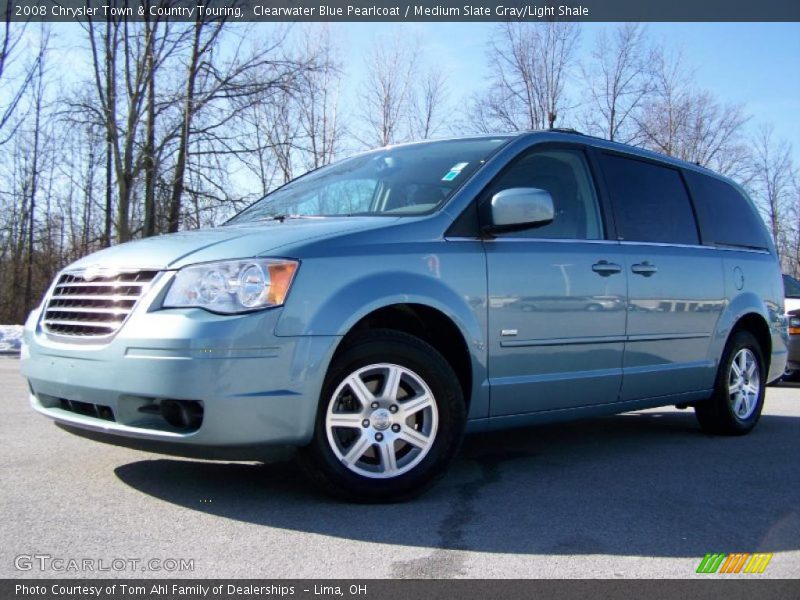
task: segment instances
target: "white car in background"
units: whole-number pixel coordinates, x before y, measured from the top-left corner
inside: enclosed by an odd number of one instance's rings
[[[785,312],[788,314],[800,309],[800,281],[789,275],[784,274],[783,277],[785,301]]]
[[[789,333],[788,356],[784,379],[795,379],[800,373],[800,281],[788,275],[783,275],[785,301],[785,310],[787,318]]]

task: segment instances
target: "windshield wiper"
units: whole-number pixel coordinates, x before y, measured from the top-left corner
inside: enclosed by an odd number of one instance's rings
[[[282,223],[288,219],[300,219],[305,218],[304,215],[294,214],[280,214],[278,215],[271,215],[260,218],[259,221],[278,221]]]

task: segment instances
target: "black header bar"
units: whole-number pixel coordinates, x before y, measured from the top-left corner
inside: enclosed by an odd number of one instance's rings
[[[392,0],[0,0],[0,9],[10,21],[41,21],[60,22],[120,19],[140,21],[146,18],[176,21],[185,21],[226,19],[231,22],[426,22],[480,22],[561,20],[599,22],[800,22],[800,0],[558,0],[554,2],[543,0]]]
[[[318,600],[442,600],[456,598],[460,600],[534,600],[539,598],[550,600],[583,600],[594,598],[609,600],[651,599],[736,600],[781,600],[800,597],[800,580],[773,580],[751,575],[724,579],[712,574],[692,580],[396,580],[231,580],[182,579],[166,580],[145,580],[37,579],[0,581],[0,596],[5,600],[223,600],[281,599]]]

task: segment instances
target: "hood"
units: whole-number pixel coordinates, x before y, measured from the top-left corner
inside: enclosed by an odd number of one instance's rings
[[[122,268],[128,267],[162,269],[176,268],[195,263],[270,255],[285,256],[280,250],[307,242],[363,230],[381,228],[397,222],[399,218],[381,217],[332,217],[328,218],[297,218],[280,221],[265,221],[169,234],[126,243],[111,247],[89,255],[72,264],[69,268],[84,268],[94,265]]]

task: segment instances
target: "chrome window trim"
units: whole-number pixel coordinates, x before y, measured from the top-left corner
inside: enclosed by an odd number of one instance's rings
[[[624,240],[620,240],[619,243],[625,246],[635,246],[670,247],[709,250],[715,250],[741,252],[757,253],[762,254],[771,254],[767,249],[765,249],[731,246],[705,245],[697,244],[684,244],[656,242],[651,242]]]
[[[556,238],[536,238],[514,237],[505,237],[479,238],[458,236],[460,237],[446,237],[445,241],[465,241],[494,243],[503,241],[514,242],[536,242],[559,243],[581,243],[604,244],[619,244],[618,241],[602,239],[578,239]]]
[[[743,252],[769,255],[770,251],[766,249],[728,246],[683,244],[671,243],[622,240],[612,240],[602,239],[598,240],[588,239],[546,238],[512,237],[507,236],[487,238],[455,236],[456,237],[445,237],[445,241],[483,241],[488,243],[509,242],[563,243],[614,244],[624,246],[636,246],[667,247],[706,250],[716,250],[730,252]]]

